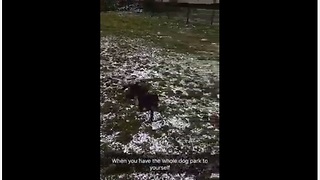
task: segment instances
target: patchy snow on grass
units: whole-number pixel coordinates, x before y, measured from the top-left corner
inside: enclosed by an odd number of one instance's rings
[[[100,77],[101,84],[100,93],[101,117],[101,144],[109,148],[109,150],[126,153],[144,153],[153,154],[157,153],[178,154],[184,152],[202,153],[209,152],[214,154],[219,152],[219,131],[210,121],[212,116],[219,113],[219,62],[213,60],[199,60],[196,55],[181,54],[154,47],[149,43],[141,39],[128,39],[110,36],[101,39],[100,68],[101,72]],[[147,82],[150,86],[152,91],[158,94],[160,102],[159,106],[159,110],[154,112],[154,118],[152,122],[147,121],[150,117],[150,112],[138,112],[135,104],[125,99],[122,86],[129,83],[140,82],[140,81]],[[131,174],[130,179],[141,178],[150,178],[145,174]],[[181,180],[194,177],[180,176]],[[166,174],[168,179],[173,178],[175,176]],[[157,176],[159,179],[163,176]]]
[[[107,178],[103,178],[100,180],[111,180],[122,179],[141,180],[147,180],[151,179],[156,180],[196,180],[196,177],[193,175],[188,175],[185,173],[178,174],[164,173],[134,173],[130,174],[123,174],[116,176],[111,176]]]

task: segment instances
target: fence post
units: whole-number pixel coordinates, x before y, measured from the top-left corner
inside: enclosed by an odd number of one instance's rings
[[[189,20],[190,8],[188,3],[187,8],[187,19],[186,24],[190,23],[189,22]]]
[[[215,15],[215,11],[214,6],[216,2],[216,0],[213,0],[213,2],[212,6],[213,4],[212,9],[213,9],[211,19],[211,25],[213,25],[213,23]]]
[[[213,23],[215,15],[215,10],[213,8],[211,19],[211,25],[213,25]]]

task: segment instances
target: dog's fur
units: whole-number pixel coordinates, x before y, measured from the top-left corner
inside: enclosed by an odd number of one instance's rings
[[[150,111],[150,120],[154,120],[153,119],[154,110],[157,110],[158,109],[159,99],[158,95],[153,93],[151,93],[149,92],[147,87],[143,86],[138,83],[134,83],[136,84],[130,84],[123,87],[123,91],[124,90],[128,88],[128,92],[126,94],[126,98],[129,99],[133,99],[137,98],[138,99],[138,103],[139,111],[142,112],[143,112],[145,108],[146,111]]]

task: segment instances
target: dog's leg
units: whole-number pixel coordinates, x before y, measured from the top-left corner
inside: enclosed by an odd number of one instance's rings
[[[144,107],[139,101],[138,108],[139,106],[139,111],[142,112],[143,112]]]
[[[153,121],[154,113],[153,109],[151,107],[150,112],[150,117],[149,121]]]

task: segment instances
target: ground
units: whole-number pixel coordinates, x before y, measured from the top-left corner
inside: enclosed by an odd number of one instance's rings
[[[102,161],[109,154],[113,152],[154,154],[158,153],[177,154],[191,153],[195,154],[208,153],[212,155],[219,154],[219,130],[211,120],[214,115],[219,116],[219,55],[218,28],[209,24],[191,25],[186,26],[183,21],[174,18],[170,19],[163,17],[151,17],[147,14],[117,13],[101,13],[101,53],[100,57],[101,83],[100,97],[101,113],[101,155]],[[155,113],[153,122],[145,122],[150,116],[149,112],[137,112],[137,106],[132,102],[125,100],[122,85],[137,81],[143,81],[148,83],[152,91],[159,95],[160,107]],[[109,167],[101,165],[101,179],[148,179],[152,178],[173,179],[195,179],[200,177],[183,173],[178,174],[168,173],[138,173],[133,170],[129,172],[114,172]],[[216,178],[218,172],[211,172],[211,177]]]
[[[185,24],[185,17],[181,16],[174,16],[169,19],[165,16],[155,16],[151,17],[147,14],[121,13],[110,12],[101,14],[101,36],[111,35],[122,36],[134,38],[142,38],[164,48],[174,51],[185,53],[191,53],[205,56],[209,55],[212,58],[218,59],[219,55],[219,26],[211,26],[209,22],[201,23],[197,21],[189,24]],[[210,12],[207,16],[210,17]]]

